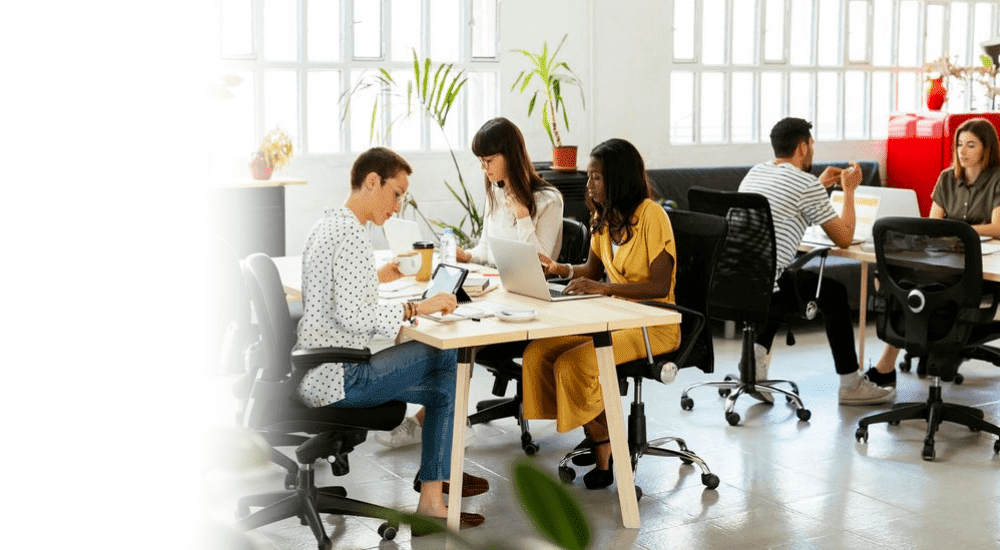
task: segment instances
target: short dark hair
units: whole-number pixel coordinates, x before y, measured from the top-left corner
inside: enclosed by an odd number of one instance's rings
[[[775,157],[784,158],[791,157],[800,143],[804,141],[808,142],[811,138],[811,132],[812,124],[804,119],[791,117],[787,117],[775,124],[770,133],[770,138]]]
[[[402,171],[408,175],[412,174],[412,169],[408,162],[396,152],[384,147],[373,147],[362,153],[355,160],[351,169],[351,185],[352,191],[360,189],[366,176],[373,172],[382,178],[384,186],[384,180],[395,176]]]

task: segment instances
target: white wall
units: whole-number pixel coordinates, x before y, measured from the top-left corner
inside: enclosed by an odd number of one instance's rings
[[[566,33],[569,37],[561,54],[585,84],[586,109],[582,110],[575,89],[566,94],[573,128],[563,133],[563,143],[579,146],[578,164],[584,167],[590,148],[608,138],[619,137],[631,140],[645,157],[648,168],[756,163],[772,156],[769,144],[670,146],[668,140],[669,90],[666,66],[672,3],[655,0],[620,1],[616,0],[500,0],[500,113],[514,121],[524,132],[530,155],[535,160],[549,160],[551,147],[537,116],[526,117],[527,97],[508,91],[525,61],[511,49],[540,50],[543,40],[553,48]],[[286,253],[299,255],[308,232],[327,206],[340,206],[349,192],[348,176],[353,155],[311,157],[295,156],[286,172],[308,179],[308,185],[288,187],[286,195]],[[464,213],[443,185],[444,179],[457,184],[454,166],[448,153],[402,152],[414,167],[410,189],[425,215],[457,223]],[[885,163],[885,140],[817,142],[815,161],[874,160]],[[456,152],[467,185],[481,205],[484,195],[479,163],[463,143]],[[245,175],[245,158],[230,162],[237,177]],[[375,241],[382,240],[381,230],[373,230]],[[425,239],[430,230],[423,228]]]

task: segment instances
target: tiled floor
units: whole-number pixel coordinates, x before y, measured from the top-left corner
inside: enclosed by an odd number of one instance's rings
[[[685,386],[735,371],[740,341],[716,338],[716,374],[709,376],[693,369],[683,370],[669,387],[647,382],[644,387],[649,438],[675,434],[684,438],[722,480],[717,490],[705,490],[698,469],[675,460],[648,456],[640,461],[636,478],[645,495],[639,502],[641,529],[623,529],[614,488],[588,492],[578,478],[571,488],[589,517],[593,549],[664,548],[960,548],[967,550],[1000,548],[1000,458],[993,454],[994,437],[945,424],[937,436],[937,459],[930,463],[920,459],[925,424],[915,420],[893,427],[873,425],[867,445],[854,442],[857,419],[883,407],[841,407],[836,400],[837,381],[822,329],[798,329],[798,345],[788,348],[779,334],[770,375],[797,381],[813,418],[807,423],[797,421],[793,409],[782,402],[769,407],[744,397],[736,403],[743,422],[734,428],[723,420],[723,401],[712,387],[693,391],[694,410],[682,411],[678,401]],[[487,524],[462,533],[473,541],[502,540],[521,548],[546,548],[514,496],[509,470],[512,462],[523,458],[516,423],[510,419],[476,427],[477,439],[468,447],[466,471],[489,479],[492,487],[487,494],[465,500],[464,510],[485,514]],[[418,447],[388,450],[370,438],[351,455],[351,474],[335,479],[326,468],[320,468],[319,484],[344,484],[352,497],[410,511],[418,500],[410,485],[418,466]],[[214,473],[208,478],[208,508],[217,520],[231,522],[235,496],[281,488],[284,470],[272,467],[242,475]],[[335,549],[443,548],[440,535],[412,540],[405,526],[392,542],[381,541],[376,532],[379,520],[327,517]],[[944,387],[944,400],[983,408],[991,422],[1000,421],[1000,368],[976,362],[963,365],[964,385]],[[258,549],[315,549],[310,530],[293,519],[249,533]],[[553,422],[535,421],[530,427],[541,449],[534,461],[555,476],[558,460],[581,439],[581,433],[557,434]],[[924,401],[929,382],[911,374],[900,374],[897,401]],[[493,378],[478,368],[472,376],[472,402],[488,396]],[[866,341],[869,356],[882,350],[871,326]]]

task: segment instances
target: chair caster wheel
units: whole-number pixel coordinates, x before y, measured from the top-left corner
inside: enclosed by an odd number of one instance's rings
[[[681,406],[682,410],[686,410],[689,411],[693,409],[694,403],[693,399],[684,396],[681,400]]]
[[[900,423],[900,421],[896,420],[891,421],[887,422],[888,425],[894,426],[898,426]]]
[[[284,481],[284,485],[286,490],[295,490],[297,486],[297,474],[290,473],[286,473]]]
[[[558,472],[558,474],[561,481],[565,483],[572,483],[576,476],[576,472],[573,468],[566,466],[560,466]]]
[[[727,389],[720,389],[719,388],[718,393],[720,397],[725,398],[729,396],[731,392],[731,390]]]
[[[956,374],[954,381],[953,381],[955,385],[961,385],[964,381],[964,376],[960,374]]]
[[[807,409],[797,409],[796,414],[799,420],[804,422],[808,422],[811,417],[811,412]]]
[[[999,439],[995,442],[994,447],[994,453],[996,454],[1000,454],[1000,439]]]
[[[378,529],[378,533],[382,538],[383,540],[390,541],[394,539],[398,531],[397,527],[386,522],[381,525]]]
[[[905,372],[907,373],[911,371],[911,365],[909,360],[904,360],[899,363],[898,366],[901,372]]]
[[[855,437],[858,442],[868,443],[868,432],[867,428],[858,428],[855,433]]]
[[[736,426],[740,421],[740,416],[737,412],[726,413],[725,417],[726,421],[732,426]]]
[[[935,450],[933,444],[925,444],[922,451],[922,458],[926,461],[930,461],[934,460],[935,456]]]
[[[539,450],[539,446],[536,443],[530,442],[525,444],[522,444],[522,448],[527,456],[532,456],[536,455]]]
[[[642,489],[638,486],[635,486],[636,500],[639,501],[643,497],[643,493]]]
[[[715,489],[720,485],[720,480],[718,476],[709,472],[708,474],[702,474],[701,479],[704,486],[708,489]]]

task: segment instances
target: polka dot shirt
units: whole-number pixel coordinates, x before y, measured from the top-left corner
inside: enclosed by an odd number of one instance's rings
[[[378,279],[369,231],[358,220],[351,210],[344,207],[327,209],[322,219],[312,228],[303,252],[302,287],[304,314],[298,325],[296,349],[309,349],[328,347],[366,348],[376,334],[395,339],[402,323],[403,304],[379,303],[377,291]],[[308,407],[323,407],[344,398],[344,367],[342,363],[325,363],[310,370],[298,386],[298,396]]]

